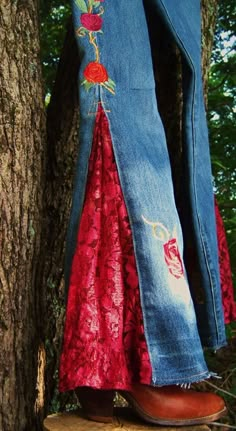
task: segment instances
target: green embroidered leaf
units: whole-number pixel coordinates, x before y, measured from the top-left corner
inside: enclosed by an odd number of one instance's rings
[[[85,0],[75,0],[75,2],[78,7],[82,12],[87,13],[88,11],[88,10]]]
[[[103,83],[104,87],[114,95],[115,93],[115,86],[112,80],[109,79],[109,80]]]
[[[113,80],[109,78],[109,80],[107,81],[110,87],[114,89],[116,85],[114,81]]]
[[[90,0],[91,6],[95,7],[99,7],[100,5],[100,1],[92,0],[91,2]]]
[[[82,84],[83,84],[87,92],[88,91],[94,86],[94,84],[89,82],[85,80]]]

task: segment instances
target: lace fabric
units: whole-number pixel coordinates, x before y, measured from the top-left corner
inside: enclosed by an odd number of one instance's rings
[[[234,296],[232,276],[231,268],[230,263],[230,259],[227,242],[225,230],[223,221],[216,201],[215,202],[215,208],[217,227],[217,236],[218,242],[219,258],[220,278],[221,284],[222,298],[224,313],[225,323],[227,324],[232,321],[236,320],[236,304],[234,300]]]
[[[139,382],[150,385],[151,377],[151,367],[145,339],[136,267],[133,248],[131,230],[115,163],[108,121],[100,104],[96,120],[92,149],[90,159],[85,200],[78,234],[76,251],[73,259],[64,333],[64,341],[60,364],[60,391],[71,390],[78,386],[90,386],[96,388],[110,389],[112,388],[128,390],[133,382]]]
[[[72,266],[64,332],[64,340],[60,363],[60,378],[59,387],[60,391],[72,390],[78,386],[87,386],[103,389],[118,389],[129,390],[134,381],[150,385],[152,369],[145,339],[136,265],[133,247],[131,230],[114,157],[108,121],[101,105],[99,105],[95,125],[92,149],[90,157],[85,199]],[[226,324],[236,318],[236,307],[233,297],[232,279],[227,245],[223,222],[216,204],[217,229],[219,248],[223,304]]]

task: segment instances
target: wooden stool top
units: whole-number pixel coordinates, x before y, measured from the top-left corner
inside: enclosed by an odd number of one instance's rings
[[[100,430],[107,431],[117,431],[121,430],[126,431],[181,431],[210,431],[209,427],[205,425],[182,427],[166,427],[151,425],[149,425],[136,418],[131,409],[125,407],[123,408],[115,408],[114,418],[113,423],[109,424],[100,423],[89,421],[84,419],[80,409],[72,412],[55,414],[47,417],[44,422],[44,431],[96,431]]]

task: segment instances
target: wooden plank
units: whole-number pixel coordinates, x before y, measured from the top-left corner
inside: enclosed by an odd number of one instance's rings
[[[138,419],[129,408],[123,407],[125,408],[116,408],[113,423],[107,424],[94,422],[84,419],[80,409],[72,412],[52,415],[47,417],[44,422],[44,431],[97,431],[101,430],[106,431],[118,431],[122,429],[122,431],[181,431],[210,431],[209,427],[205,425],[182,427],[165,427],[146,424]]]

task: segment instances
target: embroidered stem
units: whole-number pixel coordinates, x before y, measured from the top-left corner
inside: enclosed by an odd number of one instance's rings
[[[90,3],[92,3],[91,0],[89,0],[88,9],[88,13],[92,13],[93,9],[93,5]]]
[[[184,267],[182,261],[181,255],[179,251],[177,240],[174,236],[171,240],[170,232],[168,230],[162,223],[158,222],[152,222],[148,220],[142,215],[142,218],[145,223],[151,226],[154,238],[162,242],[163,244],[164,258],[170,274],[177,279],[179,279],[184,276]],[[174,230],[175,232],[175,227]]]
[[[142,215],[142,219],[143,219],[145,223],[151,226],[152,226],[154,236],[158,239],[162,241],[168,240],[170,238],[170,234],[166,227],[161,223],[159,222],[152,222],[148,220]],[[157,228],[159,227],[160,229],[160,233],[162,233],[161,230],[166,233],[166,237],[165,239],[163,234],[158,235],[157,232]]]
[[[78,37],[88,37],[90,45],[92,45],[94,49],[95,58],[87,64],[83,72],[84,78],[81,83],[85,88],[88,91],[95,86],[101,85],[113,95],[115,95],[115,82],[110,78],[105,66],[100,63],[100,54],[99,47],[97,39],[97,34],[98,32],[102,33],[103,18],[101,16],[104,12],[104,8],[99,4],[106,0],[74,0],[76,6],[80,11],[80,18],[81,26],[75,30]]]
[[[101,6],[100,5],[99,11],[100,11],[98,15],[99,15],[99,16],[104,14],[104,8]]]
[[[95,52],[95,58],[96,56],[95,61],[98,62],[99,62],[100,58],[98,46],[97,47],[96,39],[92,34],[92,32],[89,32],[89,39],[90,43],[94,46]]]

